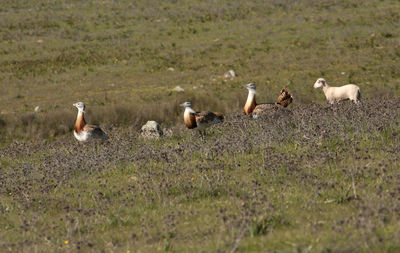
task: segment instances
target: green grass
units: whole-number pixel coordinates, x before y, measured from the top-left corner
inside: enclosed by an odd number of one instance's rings
[[[365,252],[396,252],[399,247],[398,241],[399,215],[397,158],[399,123],[384,115],[391,111],[395,119],[400,111],[391,109],[398,102],[378,104],[366,101],[363,107],[343,103],[338,108],[310,107],[295,109],[287,117],[273,118],[284,112],[272,112],[270,116],[255,121],[243,116],[236,118],[232,114],[226,122],[210,131],[205,141],[199,140],[197,135],[180,128],[175,129],[173,136],[153,141],[143,140],[134,131],[116,130],[110,132],[113,141],[106,145],[79,145],[69,137],[61,137],[54,141],[15,143],[6,147],[1,154],[1,185],[0,204],[1,246],[7,251],[70,251],[81,250],[86,251],[145,252],[164,251],[181,252],[222,251],[257,252],[261,251],[312,252],[358,251]],[[311,136],[317,126],[325,130],[328,136]],[[288,127],[282,135],[281,124]],[[355,131],[341,131],[344,126]],[[373,117],[365,118],[374,111]]]
[[[400,95],[400,34],[399,29],[400,1],[219,1],[70,1],[3,1],[0,7],[0,200],[0,249],[11,252],[53,251],[126,252],[395,252],[400,251],[399,236],[399,120],[398,100],[389,100]],[[295,97],[290,114],[279,111],[257,121],[235,114],[241,111],[248,92],[242,85],[256,81],[259,101],[274,101],[282,87],[287,87]],[[221,111],[227,115],[226,122],[209,132],[204,143],[182,126],[182,109],[178,105],[185,101],[192,101],[195,109]],[[88,122],[101,125],[110,135],[110,145],[80,145],[72,139],[71,132],[76,112],[71,103],[83,101],[88,105]],[[325,103],[322,91],[313,89],[312,85],[318,77],[324,77],[332,85],[354,83],[360,86],[366,102],[361,108],[344,103],[337,107],[325,108],[319,105]],[[172,136],[150,141],[139,138],[137,131],[145,121],[154,119],[173,131]],[[230,68],[239,75],[230,81],[221,77]],[[172,91],[177,84],[186,90],[181,93]],[[33,110],[38,104],[43,112],[34,115]]]
[[[274,101],[281,87],[288,87],[295,95],[296,103],[324,102],[322,91],[313,90],[312,85],[318,77],[324,76],[332,85],[341,85],[350,82],[360,85],[364,97],[399,94],[399,74],[398,61],[400,56],[399,33],[397,27],[400,12],[398,1],[359,1],[355,2],[339,1],[322,2],[304,1],[293,3],[281,1],[233,1],[214,2],[182,1],[178,3],[161,1],[131,3],[130,1],[74,1],[70,2],[58,1],[49,2],[36,0],[28,3],[24,1],[5,1],[0,10],[2,17],[0,36],[0,84],[3,91],[0,95],[0,108],[10,129],[4,134],[28,138],[22,130],[13,130],[21,124],[20,113],[31,113],[38,104],[45,113],[75,113],[71,103],[81,100],[85,101],[98,123],[127,125],[136,120],[138,127],[149,118],[156,118],[168,125],[175,124],[179,118],[178,104],[191,99],[196,108],[207,108],[226,112],[239,111],[246,97],[246,91],[242,85],[251,81],[257,82],[260,101]],[[239,76],[233,80],[224,81],[221,77],[231,67]],[[177,85],[185,87],[185,94],[176,94],[170,90]],[[103,112],[114,111],[115,107],[126,108],[112,113],[121,117],[114,117]],[[54,134],[59,135],[68,132],[69,125]],[[163,109],[164,118],[159,116],[155,104]],[[142,114],[137,111],[144,108],[148,111]],[[192,87],[201,85],[205,87],[199,90]],[[166,71],[171,66],[175,71]],[[30,135],[39,135],[37,130]]]

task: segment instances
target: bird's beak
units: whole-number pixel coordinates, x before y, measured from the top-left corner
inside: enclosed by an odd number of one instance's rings
[[[185,106],[183,102],[182,104],[179,105],[183,107]]]
[[[72,105],[75,107],[78,105],[75,103]]]

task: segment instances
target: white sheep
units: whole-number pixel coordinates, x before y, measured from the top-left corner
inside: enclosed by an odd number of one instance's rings
[[[328,102],[328,103],[333,104],[342,100],[349,99],[357,104],[360,102],[361,96],[360,88],[356,85],[352,84],[348,84],[340,87],[332,87],[327,84],[325,79],[321,78],[318,78],[314,85],[314,89],[322,87],[322,89],[325,95]]]

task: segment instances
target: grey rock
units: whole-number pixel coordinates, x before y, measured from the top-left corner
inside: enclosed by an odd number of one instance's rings
[[[182,92],[185,90],[180,86],[176,86],[173,90],[177,92]]]
[[[234,70],[230,69],[232,70],[227,71],[224,75],[224,78],[231,78],[231,79],[237,76]]]
[[[161,129],[160,125],[155,121],[149,121],[144,125],[142,126],[141,131],[141,136],[147,138],[159,138],[163,136],[163,132]]]

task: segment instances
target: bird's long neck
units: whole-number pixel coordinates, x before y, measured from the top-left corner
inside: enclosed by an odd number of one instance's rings
[[[185,115],[196,113],[191,107],[186,107],[184,112],[184,116]]]
[[[195,128],[197,126],[196,121],[195,114],[196,112],[190,107],[186,107],[184,113],[184,122],[186,126],[190,129]]]
[[[255,100],[256,91],[251,89],[250,88],[248,95],[248,96],[244,109],[245,114],[247,115],[251,113],[253,113],[252,112],[256,106],[256,98]]]
[[[83,111],[79,111],[77,117],[76,122],[74,128],[75,131],[79,133],[80,132],[81,132],[83,128],[86,124],[86,122],[84,118],[84,113]]]

